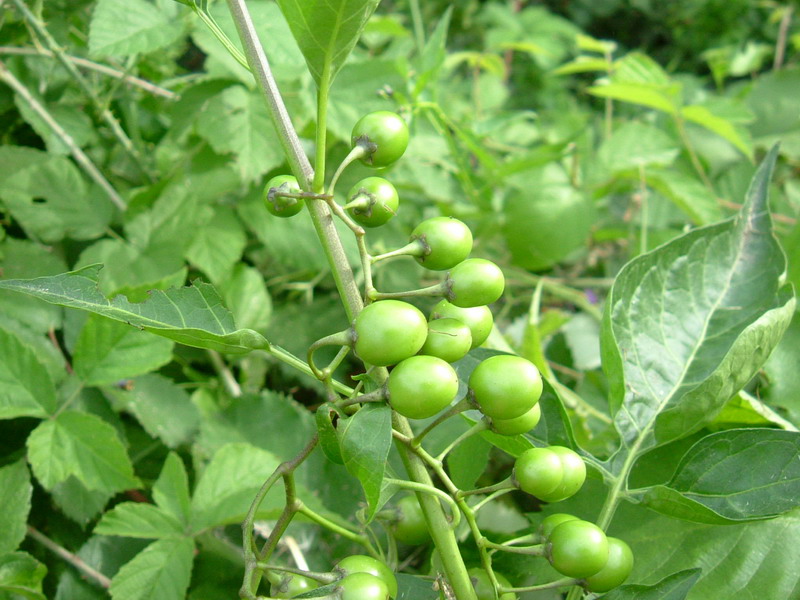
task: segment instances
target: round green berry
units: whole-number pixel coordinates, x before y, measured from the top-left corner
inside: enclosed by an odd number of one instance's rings
[[[472,346],[472,336],[469,327],[458,319],[444,318],[429,322],[427,338],[419,354],[435,356],[449,363],[456,362],[465,356]]]
[[[472,249],[473,239],[471,231],[464,223],[457,219],[449,217],[435,217],[422,222],[412,231],[411,240],[418,240],[424,251],[422,255],[415,258],[425,268],[433,270],[445,270],[453,268],[467,258]]]

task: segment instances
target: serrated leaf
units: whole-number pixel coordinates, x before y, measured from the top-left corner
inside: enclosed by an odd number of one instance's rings
[[[342,458],[348,471],[360,481],[364,490],[369,508],[367,517],[369,521],[377,508],[387,463],[387,456],[392,443],[391,409],[385,404],[378,405],[366,405],[348,419],[340,419],[337,431],[339,435]]]
[[[262,274],[258,270],[243,263],[239,263],[233,267],[226,280],[219,285],[219,290],[227,306],[233,315],[236,323],[243,328],[253,329],[257,331],[265,331],[269,324],[272,313],[272,300]]]
[[[0,328],[0,419],[8,419],[24,416],[45,418],[56,410],[57,402],[55,388],[46,367],[40,362],[31,348],[21,342],[17,337]]]
[[[151,544],[121,568],[112,580],[110,591],[113,600],[184,600],[191,576],[194,550],[194,544],[192,538],[172,538],[157,541]]]
[[[605,600],[685,600],[691,589],[700,577],[702,570],[698,569],[689,569],[672,574],[652,585],[624,585],[603,596]]]
[[[216,453],[201,475],[194,493],[191,504],[191,527],[193,532],[197,533],[209,527],[225,524],[242,522],[256,493],[267,478],[280,463],[279,459],[271,453],[247,444],[237,443],[224,446]],[[264,501],[260,515],[273,513],[276,517],[283,505],[282,485],[277,484]]]
[[[670,516],[703,523],[721,524],[770,518],[800,506],[800,462],[796,459],[800,453],[800,433],[768,429],[745,429],[728,431],[709,435],[699,441],[684,455],[671,480],[664,485],[641,490],[643,503],[650,508]]]
[[[296,40],[306,60],[307,65],[318,87],[327,89],[355,45],[367,21],[377,7],[379,0],[278,0],[279,5]]]
[[[154,500],[161,509],[170,514],[183,523],[188,523],[190,507],[189,482],[185,467],[179,455],[174,452],[170,452],[159,476],[153,487],[152,491]]]
[[[612,404],[616,412],[615,425],[626,447],[640,451],[687,435],[711,420],[731,397],[757,372],[788,326],[795,304],[791,290],[781,285],[786,260],[772,234],[767,202],[767,185],[778,152],[774,149],[758,170],[742,212],[733,220],[693,231],[629,263],[618,275],[606,306],[602,339],[604,368],[609,378]]]
[[[713,113],[706,106],[692,105],[683,107],[680,112],[683,118],[699,125],[717,134],[729,142],[749,158],[752,156],[752,146],[743,138],[742,134],[731,121]]]
[[[197,429],[200,421],[200,415],[185,389],[164,376],[157,374],[151,374],[135,378],[129,385],[129,389],[110,389],[105,393],[114,399],[116,405],[134,415],[145,430],[152,436],[159,439],[169,448],[174,448],[189,441]]]
[[[116,492],[103,490],[90,490],[78,479],[74,476],[69,476],[67,479],[55,485],[50,492],[53,499],[62,512],[71,519],[83,526],[98,516]]]
[[[15,550],[25,537],[26,533],[28,516],[31,506],[32,487],[28,470],[25,462],[21,460],[4,467],[0,468],[0,506],[4,507],[0,515],[0,554]]]
[[[25,147],[3,146],[0,150],[0,196],[9,211],[20,223],[30,237],[48,243],[57,242],[66,237],[79,240],[95,239],[104,233],[111,219],[113,207],[105,196],[86,184],[76,166],[67,157],[50,155],[44,152]]]
[[[89,489],[116,492],[136,487],[140,484],[133,474],[133,467],[125,449],[113,427],[98,417],[91,414],[69,411],[65,411],[54,418],[40,424],[27,439],[28,458],[34,473],[43,486],[48,490],[73,475]]]
[[[136,329],[118,321],[92,314],[84,325],[73,351],[73,365],[75,372],[87,385],[94,386],[108,385],[155,370],[169,362],[172,358],[173,342],[164,338],[151,335],[144,331]]]
[[[42,591],[42,582],[47,572],[47,568],[25,552],[14,552],[0,555],[0,597],[15,600],[19,598],[26,598],[30,600],[47,600]]]
[[[598,157],[607,168],[616,172],[654,165],[665,166],[672,164],[679,154],[679,145],[661,129],[647,124],[632,121],[624,124],[615,129],[611,137],[603,142],[598,153]]]
[[[99,0],[92,15],[89,32],[89,50],[92,57],[120,56],[124,57],[154,51],[169,45],[178,39],[182,32],[181,21],[169,19],[157,6],[143,0]]]
[[[23,292],[52,303],[88,311],[141,328],[187,345],[233,353],[245,353],[255,349],[267,348],[269,344],[261,334],[247,329],[236,330],[232,318],[212,286],[201,283],[194,286],[163,291],[154,290],[147,301],[133,304],[121,296],[108,300],[98,290],[98,277],[102,265],[91,265],[79,270],[51,277],[44,277],[28,280],[0,280],[0,288]]]
[[[104,514],[94,529],[95,534],[137,538],[166,538],[178,536],[182,533],[183,528],[181,524],[176,518],[159,507],[151,504],[132,502],[122,502]]]
[[[213,284],[218,285],[229,276],[234,266],[241,257],[247,240],[243,225],[238,219],[232,209],[224,206],[216,206],[214,210],[214,216],[208,224],[196,231],[191,244],[185,254],[186,259],[205,273]]]
[[[285,160],[274,128],[261,95],[238,85],[227,88],[208,102],[203,114],[202,123],[197,132],[203,138],[207,140],[215,152],[222,154],[234,154],[236,158],[236,166],[242,179],[246,182],[253,182],[267,172],[280,166]]]

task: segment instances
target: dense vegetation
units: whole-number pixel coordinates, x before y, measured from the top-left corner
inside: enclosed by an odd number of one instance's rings
[[[240,43],[240,0],[0,0],[0,599],[159,600],[288,597],[305,591],[326,598],[575,599],[596,593],[612,600],[757,598],[783,600],[800,595],[800,376],[800,322],[795,316],[794,288],[800,283],[800,32],[794,2],[732,0],[528,2],[524,0],[246,0],[281,96],[265,90],[251,45]],[[363,572],[369,553],[385,564],[370,576]],[[276,484],[253,502],[268,477]],[[290,122],[275,115],[284,102]]]

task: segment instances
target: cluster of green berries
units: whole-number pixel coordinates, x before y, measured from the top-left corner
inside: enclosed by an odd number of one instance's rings
[[[274,598],[293,598],[317,588],[322,584],[329,584],[333,586],[332,595],[340,600],[389,600],[397,597],[398,591],[397,579],[391,569],[380,560],[364,555],[353,555],[340,560],[331,573],[317,574],[318,580],[299,575],[275,572],[268,573],[271,583],[270,596]]]
[[[470,257],[474,236],[464,223],[448,216],[425,220],[412,231],[408,245],[394,254],[412,255],[422,267],[435,271],[448,271],[440,288],[442,298],[427,317],[412,304],[394,299],[376,300],[362,309],[348,332],[349,340],[359,358],[368,365],[392,367],[384,391],[389,404],[398,413],[413,420],[431,418],[456,401],[460,382],[452,365],[486,340],[494,324],[489,305],[501,297],[505,283],[501,269],[491,261]],[[539,531],[547,559],[559,573],[579,580],[591,592],[605,592],[621,584],[632,570],[633,555],[625,542],[607,536],[598,526],[569,515],[557,514],[544,519]],[[532,430],[540,421],[543,384],[537,367],[523,357],[497,354],[478,363],[468,379],[468,400],[484,414],[484,423],[496,433],[512,437]],[[575,451],[561,446],[528,449],[517,458],[510,483],[545,502],[561,502],[577,493],[586,479],[585,463]],[[363,163],[380,169],[400,159],[408,144],[408,130],[403,119],[391,111],[367,114],[353,128],[352,145]],[[366,556],[344,558],[335,569],[342,600],[371,600],[395,598],[398,583],[386,565]],[[382,226],[397,213],[400,199],[392,183],[380,177],[367,177],[351,188],[344,208],[355,222],[366,228]],[[425,544],[431,537],[417,497],[410,495],[399,499],[389,520],[395,540],[408,545]],[[277,216],[292,216],[301,210],[303,200],[296,179],[285,174],[271,179],[264,190],[267,209]],[[486,572],[478,568],[469,571],[480,600],[496,597]],[[299,576],[291,576],[297,586],[317,584]],[[505,577],[497,575],[501,587],[511,587]],[[507,592],[500,600],[512,600],[517,596]]]

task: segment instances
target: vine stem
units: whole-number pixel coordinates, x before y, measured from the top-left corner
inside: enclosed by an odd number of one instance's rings
[[[78,67],[98,72],[113,78],[121,80],[127,84],[137,87],[149,93],[172,101],[179,100],[179,95],[170,90],[143,79],[100,63],[94,62],[80,57],[64,54],[64,58]],[[26,56],[46,58],[59,58],[54,52],[40,48],[35,48],[0,46],[0,55],[7,55]]]
[[[56,41],[50,34],[42,21],[33,14],[23,0],[13,0],[14,4],[26,20],[33,28],[38,36],[42,38],[49,49],[76,82],[89,99],[96,111],[109,128],[136,165],[152,182],[154,178],[152,174],[145,166],[142,157],[115,117],[96,95],[86,79],[69,59]]]
[[[107,577],[89,565],[79,557],[54,541],[31,526],[28,526],[27,531],[28,535],[47,548],[99,585],[106,589],[110,588],[111,580]]]
[[[104,191],[114,205],[121,211],[126,211],[126,203],[115,189],[102,174],[87,155],[83,152],[70,135],[66,132],[38,100],[32,96],[28,90],[7,68],[4,63],[0,60],[0,79],[6,82],[18,95],[46,124],[67,147],[75,160],[80,165],[90,178],[96,182]]]

